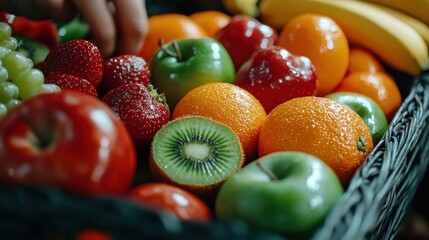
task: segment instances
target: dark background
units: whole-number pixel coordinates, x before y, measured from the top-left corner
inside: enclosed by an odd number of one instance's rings
[[[190,14],[197,11],[208,10],[218,10],[223,11],[228,13],[226,9],[225,9],[223,5],[222,0],[211,1],[205,0],[146,0],[146,6],[149,17],[151,15],[166,13],[177,13]]]

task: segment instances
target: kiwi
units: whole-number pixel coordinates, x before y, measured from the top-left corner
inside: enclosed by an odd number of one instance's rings
[[[18,45],[17,50],[18,51],[22,53],[28,58],[32,60],[34,65],[36,65],[41,62],[45,59],[50,50],[49,49],[46,45],[36,40],[22,36],[15,36],[16,40],[18,41]]]
[[[195,116],[185,116],[171,121],[158,131],[152,142],[150,156],[150,168],[154,178],[183,188],[203,198],[207,198],[213,196],[218,191],[221,184],[240,169],[243,165],[244,159],[244,155],[240,141],[234,131],[229,127],[221,123],[205,117]]]

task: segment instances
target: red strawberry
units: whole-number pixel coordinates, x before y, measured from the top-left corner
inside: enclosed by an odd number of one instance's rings
[[[101,96],[115,88],[121,86],[119,85],[135,82],[140,83],[146,86],[148,85],[150,80],[151,76],[147,62],[142,58],[138,56],[132,55],[122,55],[110,58],[103,63],[103,79],[98,88]]]
[[[164,94],[158,94],[150,83],[147,87],[138,83],[127,83],[129,84],[124,84],[112,90],[104,96],[103,101],[107,103],[124,123],[134,140],[137,147],[148,148],[156,132],[170,120],[170,113],[168,107],[165,102]]]
[[[62,89],[70,89],[75,90],[93,95],[97,97],[97,93],[96,89],[90,82],[85,79],[73,75],[62,73],[54,73],[45,77],[45,83],[53,83],[60,87]]]
[[[95,88],[101,82],[103,75],[103,60],[99,49],[92,43],[86,40],[80,39],[76,39],[58,45],[49,52],[44,61],[39,67],[46,76],[55,73],[65,73],[79,77],[88,80]]]
[[[14,36],[23,36],[43,43],[50,48],[51,48],[57,45],[59,41],[58,31],[56,25],[53,21],[49,20],[33,20],[23,16],[18,16],[9,13],[3,10],[0,10],[0,22],[5,22],[9,24],[12,30]]]

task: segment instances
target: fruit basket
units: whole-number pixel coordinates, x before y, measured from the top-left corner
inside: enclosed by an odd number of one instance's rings
[[[315,234],[313,239],[393,239],[401,223],[426,171],[429,158],[429,129],[428,125],[429,113],[429,71],[424,72],[418,77],[414,78],[400,72],[386,68],[394,77],[400,87],[404,100],[384,136],[354,175],[344,194]],[[54,238],[75,239],[77,233],[90,229],[99,230],[110,235],[114,239],[283,239],[282,236],[269,232],[258,231],[239,221],[228,222],[215,220],[210,223],[188,222],[181,221],[169,215],[158,212],[152,209],[146,209],[119,198],[109,197],[88,197],[62,192],[52,188],[38,187],[19,187],[0,185],[0,235],[2,239],[50,239]],[[163,8],[153,8],[153,12],[159,13]]]
[[[409,205],[426,171],[429,152],[427,145],[429,139],[427,123],[429,115],[429,71],[412,81],[409,76],[394,73],[406,97],[400,109],[392,121],[386,134],[355,174],[346,192],[331,212],[323,225],[316,233],[313,239],[390,239],[394,237],[407,211]],[[86,229],[98,229],[118,239],[181,239],[282,239],[282,237],[268,232],[260,232],[250,228],[241,222],[227,222],[215,221],[209,224],[205,223],[183,222],[150,209],[144,209],[119,199],[103,197],[86,197],[65,193],[49,188],[38,188],[14,187],[2,185],[0,189],[0,234],[8,239],[44,239],[60,234],[67,239],[75,237],[75,234]]]

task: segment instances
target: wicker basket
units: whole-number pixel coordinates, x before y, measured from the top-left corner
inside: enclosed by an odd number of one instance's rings
[[[428,117],[429,113],[429,72],[424,72],[421,76],[415,79],[410,91],[389,127],[386,134],[356,173],[344,195],[328,217],[324,225],[315,235],[315,239],[394,239],[400,225],[426,171],[429,155],[429,150],[427,146],[429,139]],[[400,76],[395,75],[397,80],[411,80]]]
[[[410,86],[409,92],[396,116],[392,121],[386,134],[355,174],[347,190],[330,214],[323,225],[315,234],[314,239],[393,239],[426,170],[429,150],[426,146],[429,139],[427,123],[429,115],[429,72],[425,72],[422,76],[413,81],[409,77],[395,78],[402,80],[403,90]],[[120,199],[101,197],[84,197],[61,192],[50,188],[36,188],[0,186],[0,235],[2,239],[50,239],[56,236],[63,236],[67,239],[73,239],[76,233],[85,229],[98,229],[120,239],[266,239],[282,239],[281,236],[264,232],[257,232],[241,222],[224,222],[216,221],[211,224],[182,222],[170,216],[148,209],[144,209]]]
[[[401,107],[392,121],[385,135],[355,174],[347,190],[313,238],[320,239],[394,239],[400,225],[426,171],[429,157],[429,148],[425,146],[429,140],[428,118],[429,114],[429,72],[425,72],[417,79],[388,69],[396,79],[401,89],[402,96],[406,96]],[[230,222],[215,221],[209,224],[205,223],[182,222],[168,215],[134,205],[121,199],[106,197],[85,197],[62,192],[49,188],[16,187],[0,185],[0,239],[73,239],[79,231],[87,229],[97,229],[109,234],[115,239],[269,239],[283,239],[283,237],[269,232],[259,232],[238,221]],[[154,12],[159,12],[161,8],[153,8]]]

